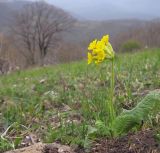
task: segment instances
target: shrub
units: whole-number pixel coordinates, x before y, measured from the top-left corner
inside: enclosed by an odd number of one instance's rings
[[[128,52],[137,50],[141,48],[141,47],[140,43],[134,40],[129,40],[125,42],[121,45],[120,50],[122,52]]]

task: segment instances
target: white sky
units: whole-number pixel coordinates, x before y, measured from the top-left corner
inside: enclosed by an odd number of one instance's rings
[[[111,16],[116,17],[116,14],[118,17],[118,15],[126,17],[130,16],[134,18],[138,17],[138,15],[143,18],[144,15],[146,18],[148,17],[146,16],[155,18],[160,16],[160,0],[45,0],[55,5],[65,9],[76,14],[77,15],[85,17],[86,15],[86,18],[96,18],[101,17],[99,18],[104,18],[107,16],[107,12],[109,13],[108,15],[109,17],[110,13],[111,11]]]
[[[147,19],[156,18],[160,17],[160,0],[43,0],[50,3],[54,5],[64,9],[76,16],[79,17],[86,19],[103,19],[125,18],[134,18]],[[6,0],[0,0],[1,1],[8,1]],[[29,0],[32,1],[37,1],[35,0]],[[24,0],[20,0],[22,1]]]

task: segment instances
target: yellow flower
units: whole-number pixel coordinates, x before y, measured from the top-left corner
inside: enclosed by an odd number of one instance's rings
[[[105,37],[104,35],[100,41],[97,41],[97,39],[90,43],[88,49],[88,50],[92,51],[88,53],[88,64],[93,63],[91,62],[96,62],[94,63],[98,64],[102,62],[106,59],[113,59],[115,55],[114,51],[110,43],[109,42],[109,35],[105,35]]]
[[[90,53],[88,53],[88,64],[92,64],[91,63],[93,59],[92,54]]]
[[[96,48],[97,40],[95,40],[89,44],[88,50],[92,50]]]
[[[105,48],[105,43],[101,41],[98,41],[96,45],[96,49],[99,50],[104,50]]]
[[[93,61],[97,64],[101,63],[106,57],[106,54],[104,50],[96,50],[98,51],[93,53],[95,54],[91,54],[92,58],[92,61],[90,57],[89,58],[90,54],[88,57],[88,62],[89,64]],[[90,61],[91,61],[91,62],[90,63]]]
[[[97,43],[95,47],[92,51],[92,55],[94,56],[98,56],[96,55],[100,53],[99,52],[103,51],[105,48],[105,46],[103,42],[99,41],[97,41]]]
[[[102,37],[101,41],[105,43],[105,45],[107,45],[109,41],[109,35],[106,35]]]
[[[98,64],[100,63],[105,59],[106,55],[104,50],[102,50],[98,52],[96,56],[95,63]]]

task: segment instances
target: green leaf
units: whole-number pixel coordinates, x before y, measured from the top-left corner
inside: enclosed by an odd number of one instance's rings
[[[113,134],[114,136],[118,136],[124,134],[128,132],[134,128],[137,128],[141,126],[142,122],[144,122],[149,119],[149,116],[156,116],[160,111],[160,91],[156,90],[158,91],[154,91],[148,94],[142,101],[138,103],[136,107],[135,107],[131,110],[126,111],[122,113],[114,120],[112,124]]]

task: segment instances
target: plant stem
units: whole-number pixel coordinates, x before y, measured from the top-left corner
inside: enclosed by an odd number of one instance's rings
[[[109,103],[110,107],[109,105],[110,110],[110,114],[111,122],[115,119],[116,114],[115,114],[114,99],[114,94],[115,82],[114,78],[115,80],[114,71],[114,59],[112,59],[111,73],[111,77],[110,90],[110,97],[111,95],[110,100],[110,105]]]

